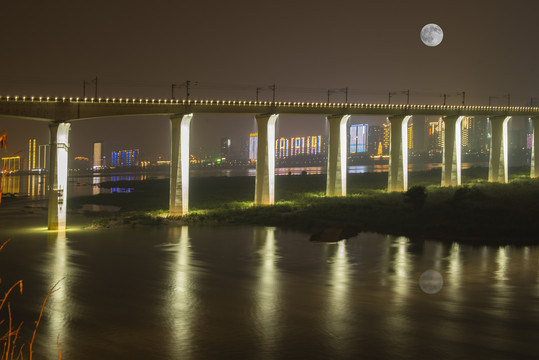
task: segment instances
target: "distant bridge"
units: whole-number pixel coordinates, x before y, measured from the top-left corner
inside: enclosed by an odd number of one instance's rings
[[[171,122],[171,165],[169,214],[180,215],[188,212],[189,164],[189,139],[190,123],[194,114],[210,113],[221,114],[253,114],[257,120],[258,140],[255,197],[255,205],[269,205],[274,203],[275,127],[279,114],[324,115],[329,123],[329,137],[326,196],[346,196],[347,152],[347,120],[353,115],[372,115],[387,116],[391,130],[388,191],[405,191],[408,187],[408,161],[407,128],[409,119],[415,115],[427,115],[440,116],[445,124],[441,186],[461,185],[461,120],[467,116],[487,116],[492,125],[492,131],[489,166],[489,181],[508,182],[508,121],[514,116],[526,116],[533,120],[534,130],[539,124],[539,107],[413,105],[292,102],[151,99],[38,97],[0,96],[0,117],[22,118],[49,122],[51,141],[49,180],[49,229],[66,229],[67,172],[70,122],[105,117],[148,115],[169,115]],[[539,154],[536,145],[539,132],[534,132],[530,177],[537,177],[539,173],[536,164]]]

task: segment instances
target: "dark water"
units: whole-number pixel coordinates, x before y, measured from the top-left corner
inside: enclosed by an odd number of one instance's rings
[[[60,289],[51,296],[37,335],[35,359],[57,359],[56,338],[59,333],[63,359],[447,359],[535,359],[539,353],[539,247],[475,247],[431,241],[413,242],[406,238],[366,233],[337,244],[309,243],[307,235],[265,227],[188,228],[184,227],[123,229],[100,231],[74,229],[58,234],[29,226],[7,225],[2,221],[0,239],[13,239],[0,254],[1,291],[18,279],[24,279],[24,294],[10,296],[16,322],[21,320],[30,329],[48,289],[61,278]],[[443,276],[443,285],[438,293],[429,294],[421,290],[419,279],[426,270],[435,270]]]

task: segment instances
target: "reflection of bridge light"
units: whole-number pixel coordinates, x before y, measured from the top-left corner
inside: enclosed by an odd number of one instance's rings
[[[59,283],[55,290],[50,296],[47,307],[47,312],[50,314],[48,324],[47,343],[54,344],[59,334],[61,342],[61,338],[69,338],[68,332],[69,328],[68,324],[71,317],[69,312],[68,293],[67,288],[70,280],[66,278],[67,274],[67,247],[66,245],[67,239],[65,230],[59,230],[57,231],[49,231],[47,235],[48,239],[48,244],[52,252],[51,264],[52,270],[52,274],[47,284],[52,287],[54,284]]]
[[[332,265],[330,270],[331,274],[333,289],[332,295],[331,308],[338,310],[342,310],[342,307],[345,302],[345,298],[348,288],[348,277],[349,268],[347,260],[346,244],[345,241],[341,241],[336,244],[329,244],[326,246],[337,247],[336,251],[332,256]],[[344,311],[341,315],[345,315]]]
[[[260,227],[254,229],[254,237],[255,247],[261,260],[258,270],[258,279],[256,290],[256,310],[257,326],[261,335],[261,342],[264,354],[272,351],[275,347],[278,325],[278,314],[280,310],[278,280],[276,266],[276,259],[275,228],[269,227]]]
[[[172,353],[170,358],[189,358],[192,335],[192,331],[194,323],[196,299],[193,290],[193,274],[191,269],[190,241],[187,226],[180,227],[171,227],[169,230],[169,238],[176,246],[176,259],[172,268],[172,289],[169,308],[171,309],[170,320],[170,330],[173,335],[174,340],[171,349]]]
[[[345,241],[341,241],[336,244],[326,244],[327,259],[329,263],[329,275],[331,287],[331,291],[328,295],[326,325],[335,342],[331,347],[336,349],[338,353],[348,353],[343,347],[348,343],[341,340],[347,337],[350,332],[347,319],[350,315],[350,303],[348,298],[349,292],[349,282],[350,272]]]
[[[460,253],[460,245],[457,243],[453,243],[450,250],[449,263],[449,283],[448,285],[452,288],[457,288],[460,286],[461,274],[462,267]]]
[[[507,276],[508,268],[508,261],[509,257],[507,253],[510,249],[506,246],[507,247],[499,247],[496,258],[497,269],[495,272],[495,279],[500,281],[507,280],[508,280]]]
[[[397,246],[398,250],[395,256],[394,265],[396,280],[395,289],[400,293],[404,295],[408,292],[408,288],[407,284],[409,280],[409,261],[407,251],[409,244],[408,238],[404,237],[397,237]]]

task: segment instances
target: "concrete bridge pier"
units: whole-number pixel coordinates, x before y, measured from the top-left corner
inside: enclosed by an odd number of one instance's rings
[[[390,155],[389,162],[388,185],[388,192],[397,191],[406,191],[408,188],[408,145],[407,132],[408,122],[412,115],[403,115],[388,117],[390,124]]]
[[[531,168],[530,177],[533,178],[539,177],[539,166],[535,164],[539,157],[539,117],[531,118],[533,125],[533,142],[531,156]]]
[[[327,173],[326,196],[346,196],[347,190],[347,137],[348,121],[351,115],[333,115],[326,118],[329,123],[329,137],[328,152]]]
[[[275,157],[275,125],[279,115],[277,114],[264,114],[255,116],[257,123],[258,132],[257,149],[256,179],[255,182],[255,196],[254,205],[270,205],[274,204],[274,199]]]
[[[182,215],[188,212],[189,182],[189,145],[190,125],[193,114],[178,114],[170,118],[171,122],[171,151],[170,184],[169,215],[174,216]]]
[[[490,123],[491,121],[492,132],[490,148],[489,169],[488,182],[508,182],[508,123],[512,116],[501,116],[499,117],[489,117]]]
[[[442,118],[445,124],[443,156],[442,161],[442,175],[441,186],[454,186],[461,185],[461,123],[465,116],[450,116]]]
[[[48,230],[66,230],[67,190],[68,164],[69,134],[71,124],[65,122],[49,123],[50,138],[49,169],[48,191],[49,189],[48,208]]]

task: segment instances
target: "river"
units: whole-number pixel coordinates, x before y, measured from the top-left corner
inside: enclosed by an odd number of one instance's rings
[[[90,175],[70,176],[68,184],[68,197],[92,195],[114,192],[129,193],[133,188],[100,188],[99,183],[107,181],[134,180],[143,180],[151,178],[168,178],[167,174],[118,173],[114,174],[97,174]],[[6,196],[21,196],[36,199],[46,198],[48,192],[47,188],[48,174],[15,175],[6,176],[2,192]],[[256,176],[256,168],[209,168],[207,169],[190,169],[190,177],[229,176]],[[323,174],[327,171],[325,167],[287,167],[285,168],[276,168],[274,173],[278,176],[284,175]],[[364,165],[348,166],[348,173],[353,174],[372,172],[388,172],[388,164],[382,165]],[[426,171],[441,167],[440,163],[431,163],[427,164],[409,164],[409,171]],[[462,163],[462,169],[467,169],[473,166],[485,166],[485,163]]]
[[[536,359],[539,352],[539,246],[515,247],[473,246],[433,241],[413,241],[407,238],[368,233],[334,244],[309,242],[307,234],[266,227],[157,227],[98,230],[84,230],[74,225],[66,232],[49,232],[33,225],[44,222],[29,218],[0,221],[0,239],[12,239],[0,254],[0,273],[3,289],[20,279],[24,279],[24,293],[10,295],[14,323],[24,321],[23,327],[30,330],[49,288],[60,279],[59,290],[51,295],[37,334],[34,359],[57,359],[56,338],[60,336],[62,356],[66,359],[455,359]]]

